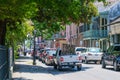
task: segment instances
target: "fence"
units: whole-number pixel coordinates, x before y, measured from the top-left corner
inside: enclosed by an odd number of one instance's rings
[[[5,46],[1,46],[0,44],[0,80],[6,80],[8,78],[9,70],[8,57],[8,52],[6,47]]]

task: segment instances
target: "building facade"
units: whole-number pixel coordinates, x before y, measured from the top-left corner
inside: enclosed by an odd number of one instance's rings
[[[86,23],[81,23],[80,25],[76,25],[73,23],[70,25],[66,25],[66,29],[65,34],[66,36],[63,38],[65,39],[67,44],[71,44],[75,45],[79,47],[99,47],[103,50],[105,50],[112,44],[116,43],[120,43],[120,27],[119,29],[120,23],[118,23],[120,20],[120,1],[118,0],[108,0],[108,6],[103,6],[103,3],[98,3],[94,4],[97,6],[99,12],[99,16],[95,17],[93,17],[91,21],[93,21],[90,24]],[[108,25],[112,23],[114,23],[116,24]]]

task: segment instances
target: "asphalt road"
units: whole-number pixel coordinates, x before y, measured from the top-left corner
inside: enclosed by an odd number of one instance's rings
[[[85,64],[81,65],[83,66],[81,71],[77,71],[77,69],[76,68],[72,69],[70,69],[66,68],[61,71],[59,71],[52,68],[54,67],[49,67],[49,66],[46,68],[50,74],[51,74],[57,78],[61,80],[120,80],[120,71],[117,71],[117,72],[113,70],[114,69],[110,66],[107,66],[107,69],[102,69],[100,64],[94,64],[90,63],[92,64]]]
[[[20,59],[16,60],[16,66],[15,71],[13,75],[13,80],[120,80],[120,71],[114,71],[112,67],[108,66],[107,65],[107,69],[102,69],[100,64],[92,64],[94,63],[88,64],[82,64],[82,70],[78,72],[76,68],[72,69],[66,68],[61,71],[60,71],[53,69],[53,66],[47,66],[41,62],[37,60],[36,59],[37,65],[35,66],[32,65],[32,59],[29,57],[21,57]]]

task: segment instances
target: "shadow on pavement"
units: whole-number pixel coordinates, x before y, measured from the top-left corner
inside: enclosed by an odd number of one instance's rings
[[[32,59],[32,57],[28,56],[19,56],[18,60],[21,59]]]
[[[116,72],[120,72],[120,70],[116,71],[111,67],[109,67],[104,69],[109,70]]]
[[[74,69],[69,68],[65,68],[60,71],[56,69],[55,70],[52,66],[52,68],[48,68],[48,72],[53,75],[65,74],[74,73],[81,72],[82,71],[86,71],[88,69],[94,68],[92,67],[81,67],[83,68],[79,71],[78,72],[77,68],[72,68]]]
[[[67,74],[71,73],[75,72],[73,73],[77,72],[86,71],[88,69],[94,68],[92,67],[85,67],[83,66],[81,71],[77,71],[77,68],[72,69],[70,68],[65,68],[60,71],[53,68],[53,66],[45,66],[47,67],[42,66],[43,63],[39,64],[41,65],[36,65],[34,66],[35,65],[24,64],[15,64],[14,72],[27,73],[42,73],[56,75],[63,74]],[[22,61],[20,60],[17,61],[20,62],[21,63],[21,62],[26,60],[27,58],[28,60],[32,58],[30,57],[28,57],[24,56],[26,57],[21,57],[19,58],[23,60]]]
[[[14,78],[11,80],[32,80],[32,79],[20,78]]]
[[[92,67],[84,67],[84,65],[81,71],[86,71],[88,69],[94,68]]]
[[[14,72],[18,72],[29,73],[48,73],[46,68],[45,68],[41,66],[37,66],[24,64],[15,64],[15,67]]]

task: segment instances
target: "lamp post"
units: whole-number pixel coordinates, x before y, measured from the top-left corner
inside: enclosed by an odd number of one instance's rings
[[[35,49],[36,43],[35,39],[36,35],[36,31],[35,29],[33,33],[34,35],[34,43],[33,56],[33,65],[36,65],[36,56],[35,58],[36,52],[36,47]]]

